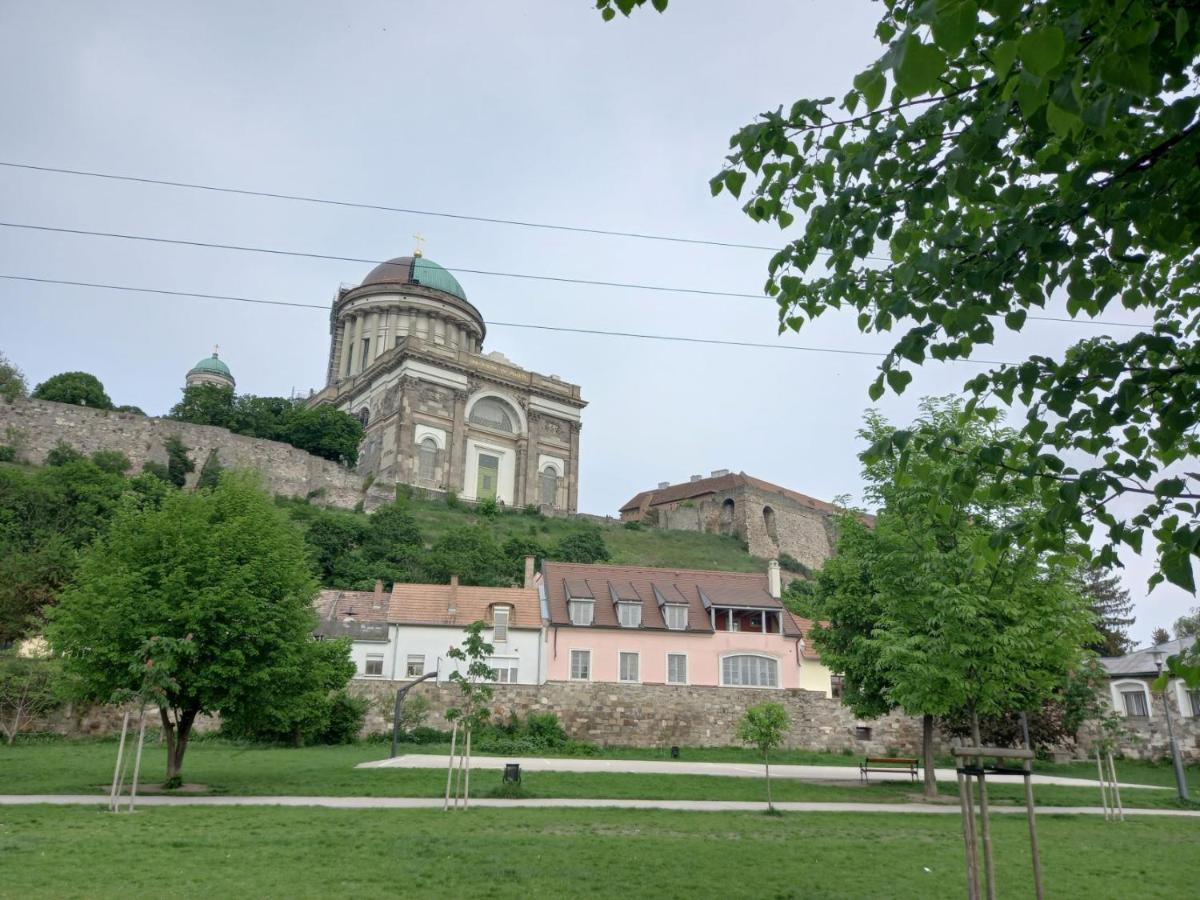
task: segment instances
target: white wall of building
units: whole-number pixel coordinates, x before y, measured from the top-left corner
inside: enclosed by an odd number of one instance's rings
[[[499,461],[497,500],[509,506],[513,505],[515,492],[515,450],[504,446],[498,442],[492,443],[468,438],[467,443],[465,475],[462,498],[475,501],[478,478],[478,458],[481,453],[498,457]]]
[[[437,670],[439,682],[446,680],[457,663],[448,657],[449,648],[461,645],[466,633],[462,627],[446,626],[389,625],[388,642],[354,641],[351,652],[357,668],[356,678],[405,680],[410,677],[406,672],[409,656],[422,658],[422,674]],[[509,629],[507,641],[496,642],[492,628],[484,633],[485,640],[494,645],[493,667],[517,670],[516,684],[541,684],[546,680],[541,629]],[[365,676],[367,655],[381,653],[385,656],[382,676]]]

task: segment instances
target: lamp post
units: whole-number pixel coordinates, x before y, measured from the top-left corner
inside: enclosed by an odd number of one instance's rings
[[[1167,691],[1169,681],[1164,685],[1162,693],[1166,717],[1170,751],[1172,756],[1177,786],[1178,795],[1181,800],[1187,801],[1189,797],[1184,768],[1174,733],[1170,707],[1170,702]],[[1160,677],[1162,677],[1166,652],[1157,649],[1152,652],[1152,657]]]

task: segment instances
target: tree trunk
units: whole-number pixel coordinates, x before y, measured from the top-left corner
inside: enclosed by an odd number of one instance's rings
[[[178,721],[173,723],[166,708],[160,707],[160,713],[167,744],[167,769],[166,780],[169,781],[180,776],[183,761],[190,737],[190,732],[198,710],[192,709],[181,711],[178,715]]]
[[[924,714],[922,722],[923,727],[922,748],[924,793],[925,799],[932,799],[938,797],[938,787],[936,777],[934,758],[934,716],[930,714]]]
[[[766,782],[766,788],[768,804],[768,809],[773,812],[773,805],[771,793],[771,785],[769,767],[769,760],[767,754],[764,753],[765,778]]]

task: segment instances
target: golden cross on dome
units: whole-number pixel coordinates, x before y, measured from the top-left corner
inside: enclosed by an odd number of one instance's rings
[[[412,236],[416,240],[417,244],[414,254],[415,257],[423,257],[422,245],[426,238],[418,232]]]

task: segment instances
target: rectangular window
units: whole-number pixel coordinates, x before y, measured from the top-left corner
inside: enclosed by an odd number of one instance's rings
[[[680,604],[674,605],[667,605],[663,607],[665,621],[668,628],[674,630],[685,630],[687,626],[688,616],[688,607]]]
[[[406,677],[419,677],[425,673],[425,655],[408,654],[406,662]]]
[[[508,607],[502,606],[496,606],[493,611],[494,623],[494,642],[501,643],[506,642],[509,622],[510,611]]]
[[[1146,699],[1145,691],[1135,689],[1121,692],[1126,716],[1135,717],[1145,717],[1149,715]]]
[[[842,698],[844,693],[844,676],[838,675],[832,675],[830,682],[830,690],[831,698],[836,699]]]
[[[725,657],[722,661],[722,684],[731,686],[778,687],[778,666],[775,659],[754,655],[735,655]]]
[[[639,681],[639,654],[635,652],[619,652],[619,680],[623,682],[635,682]]]
[[[589,600],[571,600],[569,603],[570,618],[573,625],[588,626],[592,624],[593,618],[593,601]]]
[[[360,371],[365,370],[369,364],[369,358],[370,338],[362,338],[362,360],[360,368]]]
[[[587,650],[572,650],[570,657],[570,680],[590,680],[591,675],[590,668],[591,651]]]
[[[1191,715],[1194,717],[1200,717],[1200,689],[1195,689],[1187,692],[1190,703],[1191,711]]]
[[[641,604],[622,602],[617,604],[618,610],[619,622],[622,627],[633,628],[641,627]]]
[[[492,668],[495,674],[494,681],[498,683],[517,683],[518,679],[518,660],[511,658],[501,658],[488,660],[488,665]]]
[[[370,654],[366,656],[365,667],[365,675],[370,676],[382,676],[383,672],[383,654]]]
[[[687,658],[686,654],[680,654],[672,653],[667,655],[667,684],[674,684],[683,685],[687,684]]]

